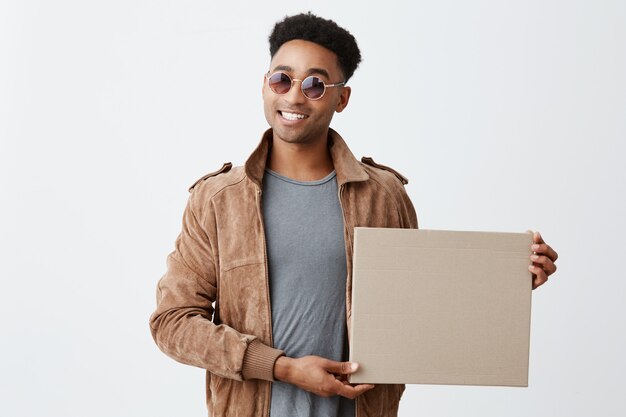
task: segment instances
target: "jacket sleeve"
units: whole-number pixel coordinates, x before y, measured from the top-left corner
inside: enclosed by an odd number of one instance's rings
[[[415,208],[404,188],[402,186],[403,191],[402,196],[402,214],[405,220],[406,227],[410,229],[418,229],[417,218],[417,213],[415,213]]]
[[[399,185],[399,189],[397,194],[398,198],[397,199],[398,203],[397,204],[402,227],[405,228],[418,229],[418,222],[416,212],[414,207],[407,193],[404,185]]]
[[[255,378],[273,380],[273,369],[275,360],[284,353],[263,344],[252,335],[243,334],[224,324],[217,325],[212,322],[213,306],[217,296],[216,271],[214,256],[209,237],[201,225],[192,207],[194,194],[192,194],[184,211],[182,230],[176,240],[175,249],[167,258],[167,271],[157,285],[157,308],[150,318],[151,333],[158,347],[166,354],[179,362],[203,368],[219,376],[237,380]]]

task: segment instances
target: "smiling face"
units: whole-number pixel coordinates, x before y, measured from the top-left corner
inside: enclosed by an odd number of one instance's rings
[[[295,81],[292,88],[285,94],[280,95],[275,93],[268,87],[265,76],[262,90],[266,120],[273,129],[274,140],[280,140],[290,143],[307,144],[326,139],[330,123],[335,112],[341,112],[347,105],[350,94],[350,88],[341,86],[328,88],[322,98],[314,101],[306,98],[302,93],[300,81]],[[331,51],[315,43],[302,40],[293,40],[283,44],[275,54],[270,64],[270,73],[277,71],[285,72],[293,79],[302,80],[311,75],[321,78],[326,85],[344,81],[344,76],[338,64],[337,56]]]

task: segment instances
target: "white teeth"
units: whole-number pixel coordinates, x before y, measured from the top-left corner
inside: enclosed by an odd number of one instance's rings
[[[281,112],[282,116],[283,117],[288,120],[292,120],[303,119],[307,117],[306,115],[300,114],[295,113]]]

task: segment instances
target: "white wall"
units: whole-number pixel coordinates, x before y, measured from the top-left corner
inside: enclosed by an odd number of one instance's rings
[[[625,219],[626,88],[626,2],[577,0],[350,2],[323,1],[243,2],[109,0],[105,2],[9,0],[0,2],[0,185],[1,189],[0,416],[205,416],[203,370],[180,365],[159,352],[149,335],[148,318],[155,305],[155,284],[165,270],[165,256],[172,250],[190,183],[228,160],[241,165],[266,127],[262,112],[261,83],[269,61],[266,38],[275,21],[288,14],[309,10],[334,19],[354,33],[365,57],[351,82],[353,93],[349,108],[333,121],[357,156],[367,155],[396,168],[412,180],[407,187],[423,228],[513,231],[540,230],[560,254],[558,273],[533,296],[529,389],[409,385],[401,405],[401,416],[626,416],[622,393],[626,345],[626,285],[623,272]]]

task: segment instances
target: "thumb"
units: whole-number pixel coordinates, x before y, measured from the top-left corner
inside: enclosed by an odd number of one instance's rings
[[[327,370],[334,374],[341,374],[345,375],[355,373],[359,367],[358,363],[352,362],[339,362],[328,360],[325,367]]]

